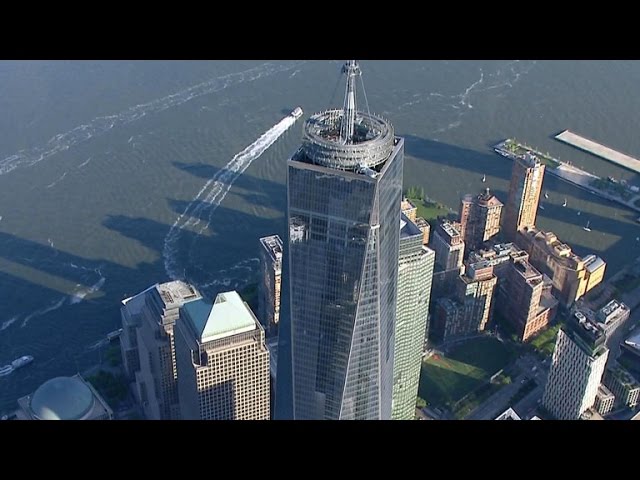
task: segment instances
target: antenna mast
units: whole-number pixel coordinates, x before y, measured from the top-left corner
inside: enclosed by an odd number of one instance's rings
[[[342,72],[346,75],[347,79],[341,126],[340,131],[340,142],[343,144],[349,144],[353,143],[354,127],[356,111],[356,77],[361,75],[361,71],[356,60],[348,60],[342,68]]]

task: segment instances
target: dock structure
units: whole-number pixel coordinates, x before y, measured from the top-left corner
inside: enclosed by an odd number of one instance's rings
[[[597,156],[628,169],[636,173],[640,173],[640,160],[612,149],[596,142],[566,130],[555,136],[557,140]]]

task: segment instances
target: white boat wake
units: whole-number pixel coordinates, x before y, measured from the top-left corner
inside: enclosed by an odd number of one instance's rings
[[[68,149],[95,136],[103,134],[113,128],[131,123],[149,114],[154,114],[184,103],[198,97],[223,90],[230,86],[256,80],[260,78],[296,68],[306,62],[300,61],[294,61],[279,65],[268,63],[240,72],[226,75],[212,79],[167,96],[143,104],[139,104],[114,115],[97,117],[86,124],[76,127],[69,131],[55,135],[45,145],[23,150],[0,160],[0,175],[6,174],[17,168],[32,166],[60,152]]]
[[[214,212],[223,200],[237,178],[281,136],[289,128],[295,123],[296,119],[291,116],[287,116],[266,132],[253,143],[233,157],[231,161],[216,173],[202,188],[174,223],[164,240],[163,256],[166,274],[173,279],[181,279],[176,257],[177,243],[184,228],[197,228],[205,216],[202,212],[207,209],[206,223],[199,227],[198,233],[202,233],[209,225]]]
[[[87,296],[92,294],[100,290],[106,281],[105,277],[101,276],[99,280],[94,284],[87,288],[79,291],[70,296],[69,301],[70,305],[74,305],[84,300]]]
[[[49,306],[38,310],[32,313],[25,318],[20,328],[26,327],[28,323],[31,319],[45,314],[55,310],[63,306],[67,297],[65,296],[60,299],[56,302]]]
[[[0,326],[0,331],[4,331],[6,329],[16,321],[19,317],[19,315],[17,316],[15,316],[10,319],[3,322],[1,328]]]

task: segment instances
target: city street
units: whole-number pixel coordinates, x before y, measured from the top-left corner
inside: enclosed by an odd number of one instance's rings
[[[546,373],[541,362],[535,356],[527,355],[516,360],[515,364],[521,373],[517,377],[513,378],[511,384],[505,386],[485,401],[466,418],[472,420],[492,420],[512,405],[509,404],[511,399],[524,384],[530,379],[534,379],[538,385],[535,389],[526,396],[519,404],[522,404],[522,411],[514,408],[518,415],[525,417],[527,413],[537,405],[537,400],[541,397],[546,377]],[[536,371],[532,372],[533,367],[536,367]]]

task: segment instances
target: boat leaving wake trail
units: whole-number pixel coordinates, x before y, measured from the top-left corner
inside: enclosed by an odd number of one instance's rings
[[[288,115],[256,140],[256,141],[234,156],[232,160],[215,174],[202,188],[174,223],[164,240],[163,255],[166,274],[173,279],[180,279],[179,268],[176,257],[177,249],[176,245],[184,228],[193,228],[198,227],[202,220],[201,215],[205,209],[209,210],[206,222],[199,229],[199,234],[208,228],[213,214],[237,179],[243,172],[287,131],[296,121],[295,117]]]
[[[146,103],[136,105],[113,115],[96,117],[88,123],[76,127],[64,133],[60,133],[52,137],[46,144],[22,150],[12,155],[0,159],[0,176],[8,173],[19,167],[29,167],[57,154],[99,135],[104,134],[114,128],[129,124],[146,116],[158,113],[173,107],[181,105],[195,98],[224,90],[230,86],[253,81],[298,67],[305,61],[292,61],[281,64],[265,63],[246,70],[217,77],[166,96]],[[90,158],[78,167],[86,165]]]

